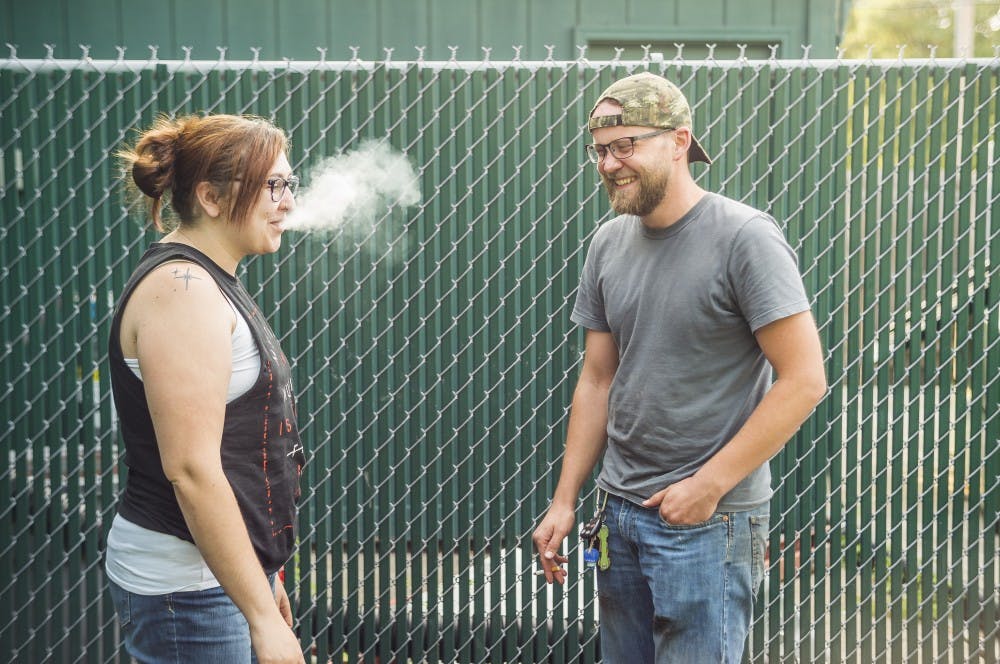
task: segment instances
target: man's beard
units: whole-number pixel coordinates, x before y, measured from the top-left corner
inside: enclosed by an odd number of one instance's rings
[[[652,213],[665,197],[670,178],[669,173],[665,168],[656,172],[637,173],[638,183],[638,193],[630,195],[617,191],[612,180],[606,176],[602,176],[609,198],[612,207],[616,213],[633,215],[644,217]]]

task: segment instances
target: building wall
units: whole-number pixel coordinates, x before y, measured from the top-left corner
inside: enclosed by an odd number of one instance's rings
[[[749,58],[770,56],[768,45],[778,45],[778,58],[801,58],[803,44],[811,44],[810,58],[834,57],[850,0],[364,0],[33,0],[3,0],[0,15],[0,42],[16,45],[18,58],[44,58],[49,43],[56,58],[76,58],[81,54],[80,45],[88,45],[93,59],[117,58],[116,46],[125,46],[128,59],[148,59],[150,45],[156,45],[158,59],[182,59],[188,45],[194,59],[218,59],[218,47],[227,47],[226,59],[250,60],[256,47],[262,60],[314,60],[320,57],[317,47],[326,48],[328,60],[350,60],[354,45],[361,60],[382,60],[390,47],[395,60],[415,60],[422,46],[424,60],[448,60],[454,46],[459,60],[482,60],[484,47],[491,48],[491,60],[510,60],[519,45],[521,60],[542,60],[550,54],[557,60],[577,59],[584,44],[591,59],[611,58],[619,46],[625,59],[641,58],[643,44],[671,59],[677,54],[676,43],[684,43],[683,57],[700,58],[708,54],[707,44],[716,44],[714,55],[719,58],[737,57],[742,43]]]

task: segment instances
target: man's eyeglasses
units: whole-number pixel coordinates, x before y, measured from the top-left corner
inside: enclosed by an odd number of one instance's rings
[[[297,176],[292,176],[288,178],[273,177],[266,180],[266,184],[270,191],[270,195],[272,202],[277,203],[281,200],[287,188],[293,196],[297,191],[300,181]]]
[[[633,155],[636,141],[653,137],[675,130],[671,127],[635,136],[621,138],[607,144],[586,144],[586,150],[588,158],[592,163],[597,164],[601,163],[605,158],[609,152],[617,159],[622,159],[627,158]]]

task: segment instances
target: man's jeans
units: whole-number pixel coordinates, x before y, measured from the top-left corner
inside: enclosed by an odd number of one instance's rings
[[[753,599],[760,585],[763,574],[769,510],[767,505],[747,512],[718,513],[704,523],[690,526],[669,525],[662,520],[657,508],[644,508],[611,495],[606,504],[606,522],[610,530],[608,541],[611,568],[597,573],[599,594],[601,650],[604,664],[675,663],[688,664],[740,662],[751,620]]]
[[[221,587],[199,591],[170,593],[165,595],[140,595],[124,590],[109,579],[109,588],[127,652],[141,664],[188,664],[198,662],[241,663],[257,662],[252,651],[248,624],[244,616]]]

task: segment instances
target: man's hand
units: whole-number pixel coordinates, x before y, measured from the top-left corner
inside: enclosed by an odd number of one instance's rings
[[[715,513],[720,497],[714,490],[695,475],[673,484],[658,492],[641,504],[646,507],[658,506],[661,518],[668,524],[681,525],[694,525],[708,520]]]
[[[540,564],[545,576],[546,582],[550,584],[554,581],[561,585],[565,583],[567,573],[563,565],[568,562],[568,557],[559,553],[563,540],[573,529],[575,522],[575,514],[572,508],[560,507],[554,504],[550,508],[541,522],[534,532],[532,539],[539,555]]]

